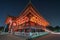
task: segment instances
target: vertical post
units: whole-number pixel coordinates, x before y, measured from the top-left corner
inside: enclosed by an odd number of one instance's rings
[[[12,26],[13,22],[10,22],[9,26],[9,30],[10,34],[13,34],[13,27]]]
[[[25,33],[25,28],[24,31]]]
[[[10,32],[11,32],[12,35],[13,33],[13,29],[12,28]]]

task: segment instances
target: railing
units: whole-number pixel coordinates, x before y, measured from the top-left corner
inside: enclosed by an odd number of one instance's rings
[[[41,36],[45,34],[48,34],[48,32],[32,32],[34,33],[30,32],[29,33],[23,32],[15,32],[14,35],[23,36],[30,37]]]
[[[4,35],[11,34],[9,32],[0,32],[0,35]]]
[[[27,32],[29,33],[23,32],[15,32],[11,35],[13,35],[21,37],[22,36],[23,37],[30,38],[34,38],[40,36],[42,36],[48,34],[48,32]],[[6,32],[1,32],[0,35],[8,35],[12,33]]]

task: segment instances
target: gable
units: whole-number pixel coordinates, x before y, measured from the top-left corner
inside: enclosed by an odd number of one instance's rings
[[[40,25],[47,26],[50,24],[41,16],[43,15],[39,15],[39,11],[38,13],[37,11],[33,6],[32,4],[29,4],[22,12],[20,16],[16,19],[17,24],[22,24],[26,22],[31,21],[36,23]]]

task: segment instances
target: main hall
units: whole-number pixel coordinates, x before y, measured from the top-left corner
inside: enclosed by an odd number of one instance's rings
[[[12,31],[11,30],[15,32],[17,31],[24,32],[22,31],[27,32],[33,32],[37,31],[40,32],[41,30],[42,29],[47,27],[48,25],[49,27],[49,22],[43,18],[44,17],[40,14],[42,13],[39,13],[37,9],[35,7],[30,1],[25,8],[24,8],[20,14],[21,15],[15,16],[17,17],[12,16],[8,16],[6,19],[5,24],[10,25],[8,27],[8,31]]]

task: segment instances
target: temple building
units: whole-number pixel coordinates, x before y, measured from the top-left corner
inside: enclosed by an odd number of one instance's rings
[[[9,31],[11,31],[11,29],[14,31],[18,31],[22,32],[22,31],[26,32],[35,31],[39,30],[40,32],[40,29],[45,28],[48,26],[49,26],[49,22],[44,19],[43,17],[36,9],[32,4],[33,3],[28,3],[28,4],[25,8],[21,13],[19,13],[21,14],[16,17],[12,16],[8,16],[6,19],[5,24],[7,24],[8,25],[9,23],[8,30]]]

